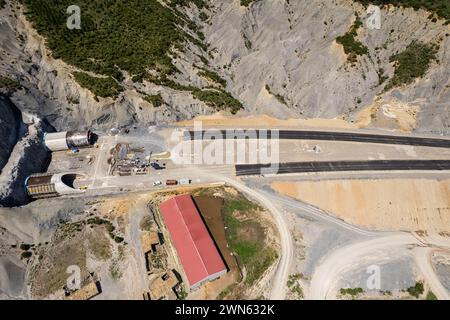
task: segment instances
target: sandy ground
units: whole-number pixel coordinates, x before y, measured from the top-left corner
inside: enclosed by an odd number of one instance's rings
[[[349,130],[354,129],[369,128],[390,130],[402,132],[411,132],[414,128],[416,124],[416,117],[421,108],[401,103],[396,101],[385,103],[382,101],[378,101],[358,113],[354,122],[350,122],[345,120],[341,117],[330,119],[317,118],[307,119],[299,119],[293,118],[282,120],[267,115],[263,115],[240,117],[226,115],[220,112],[212,115],[199,116],[192,120],[178,122],[173,125],[183,127],[189,127],[193,126],[195,121],[200,121],[204,127],[241,127],[270,128],[279,127],[296,129],[307,128],[338,129],[345,129]]]
[[[412,105],[403,103],[399,101],[391,101],[387,103],[381,100],[382,101],[377,101],[372,105],[359,112],[357,122],[360,127],[374,127],[398,130],[404,132],[411,132],[415,127],[417,119],[417,115],[420,110],[419,106]]]
[[[264,127],[262,128],[271,127],[289,127],[293,128],[310,127],[336,128],[347,129],[356,129],[360,126],[345,121],[341,119],[288,119],[286,120],[278,119],[265,115],[252,116],[242,117],[228,116],[221,113],[217,113],[213,115],[201,116],[196,117],[194,120],[183,121],[175,123],[174,125],[182,127],[189,127],[194,125],[194,121],[201,121],[204,127]]]
[[[439,181],[420,179],[394,179],[390,180],[361,180],[282,182],[272,182],[272,188],[278,192],[311,204],[333,214],[349,223],[379,230],[396,230],[415,231],[420,230],[432,233],[448,232],[450,228],[450,180]]]

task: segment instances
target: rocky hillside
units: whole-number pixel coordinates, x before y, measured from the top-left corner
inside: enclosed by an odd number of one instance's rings
[[[6,164],[15,145],[19,138],[21,125],[20,113],[11,102],[7,96],[0,94],[0,138],[0,173]]]
[[[450,47],[449,28],[446,21],[426,11],[387,6],[382,9],[382,30],[370,30],[365,26],[366,8],[359,2],[314,0],[310,1],[254,1],[250,7],[245,9],[236,5],[236,1],[217,1],[212,24],[206,28],[207,41],[214,46],[214,65],[233,78],[233,93],[246,102],[246,108],[251,112],[267,113],[278,116],[334,118],[339,117],[353,121],[359,111],[380,101],[387,104],[401,102],[407,107],[420,106],[417,122],[417,130],[449,133],[449,106]]]
[[[81,9],[81,30],[69,30],[66,26],[68,1],[60,1],[56,4],[41,0],[10,0],[0,14],[3,46],[1,55],[0,74],[12,74],[23,86],[11,97],[20,109],[30,111],[46,119],[57,129],[93,127],[107,129],[138,124],[143,126],[166,123],[218,111],[241,114],[267,114],[281,118],[342,118],[349,121],[357,121],[362,113],[367,115],[371,126],[395,129],[399,121],[392,121],[392,115],[402,113],[407,114],[414,130],[449,134],[450,64],[449,10],[447,1],[412,1],[318,0],[298,1],[178,0],[110,2],[104,1],[79,1]],[[366,26],[368,3],[391,4],[382,7],[382,30],[372,30]]]

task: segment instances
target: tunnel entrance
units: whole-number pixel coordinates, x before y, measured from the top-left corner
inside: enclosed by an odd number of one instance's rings
[[[75,184],[76,180],[80,177],[76,174],[66,174],[61,177],[61,181],[67,186],[73,189],[76,189]]]

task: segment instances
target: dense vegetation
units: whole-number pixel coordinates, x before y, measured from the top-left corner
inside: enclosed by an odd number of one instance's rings
[[[438,46],[433,44],[426,44],[419,42],[412,42],[404,51],[391,57],[390,61],[395,63],[395,69],[394,76],[387,85],[385,89],[388,90],[394,87],[412,83],[417,78],[424,76],[428,70],[432,61],[436,59],[436,54],[438,50]]]
[[[195,89],[192,93],[196,98],[205,103],[209,106],[216,108],[218,110],[223,110],[228,108],[232,114],[236,114],[239,110],[243,108],[243,106],[241,102],[233,97],[231,94],[223,90],[208,90],[210,89],[203,90],[199,89]]]
[[[6,0],[0,0],[0,9],[3,9],[6,5]]]
[[[336,41],[342,45],[343,45],[345,53],[348,55],[349,62],[356,62],[357,56],[363,55],[368,53],[368,48],[356,39],[358,29],[363,25],[362,20],[357,16],[355,22],[349,31],[342,36],[336,37]]]
[[[425,9],[432,12],[436,13],[438,16],[447,20],[447,22],[450,22],[450,1],[446,0],[355,0],[365,5],[372,4],[379,5],[383,5],[394,4],[392,5],[411,7],[415,9]]]
[[[181,22],[170,9],[163,6],[157,1],[133,0],[120,0],[116,1],[100,0],[93,1],[81,0],[76,3],[81,9],[81,30],[68,30],[66,24],[68,16],[66,10],[72,4],[71,0],[52,1],[40,0],[23,0],[27,8],[27,14],[39,32],[47,38],[48,45],[56,58],[61,58],[68,63],[85,70],[113,77],[118,81],[122,80],[121,70],[127,71],[132,75],[145,73],[147,68],[153,69],[165,73],[171,73],[175,70],[168,55],[171,46],[182,42],[185,36],[176,24]]]
[[[77,82],[83,87],[88,89],[92,92],[97,96],[105,98],[108,97],[117,97],[120,92],[124,89],[118,84],[116,80],[111,77],[94,77],[87,74],[83,72],[75,72],[74,76]]]
[[[133,81],[141,81],[145,79],[153,82],[191,92],[195,97],[209,105],[221,109],[230,108],[233,113],[242,108],[242,104],[228,93],[222,90],[213,91],[192,87],[181,86],[172,81],[168,81],[168,75],[174,74],[178,71],[172,63],[171,55],[176,55],[173,49],[184,50],[184,44],[189,41],[206,52],[208,47],[203,42],[204,36],[196,24],[177,8],[193,4],[201,9],[209,7],[205,0],[175,0],[167,1],[168,7],[155,0],[119,0],[115,1],[101,0],[92,1],[81,0],[76,3],[81,8],[81,30],[69,30],[66,26],[68,15],[65,10],[74,3],[70,0],[51,1],[43,0],[21,0],[26,6],[26,14],[40,34],[44,36],[55,58],[59,58],[83,71],[92,72],[95,76],[82,72],[74,73],[75,78],[80,85],[92,91],[98,97],[115,97],[123,90],[122,83],[124,79],[123,70],[132,76]],[[204,69],[200,75],[207,77],[225,87],[226,81],[212,71]],[[188,28],[196,37],[186,32]],[[148,70],[152,70],[151,76]]]
[[[188,86],[182,85],[171,80],[166,77],[162,77],[158,79],[154,79],[154,82],[157,84],[169,87],[175,90],[188,91],[192,93],[192,95],[209,106],[220,110],[228,108],[232,114],[236,114],[243,106],[241,102],[233,97],[231,94],[221,89],[200,89],[196,87],[192,86]]]

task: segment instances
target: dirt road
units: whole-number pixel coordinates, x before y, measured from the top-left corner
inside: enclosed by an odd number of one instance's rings
[[[399,247],[407,245],[420,245],[420,242],[413,235],[406,233],[397,233],[392,235],[355,243],[343,247],[336,250],[329,255],[325,259],[316,269],[312,277],[309,293],[309,299],[317,300],[328,299],[336,299],[335,294],[339,277],[342,273],[353,268],[364,256],[369,256],[378,250],[385,250],[391,248]]]
[[[286,295],[287,286],[286,285],[288,279],[290,267],[292,263],[294,255],[293,254],[294,250],[292,242],[291,235],[288,224],[281,211],[274,205],[272,201],[263,194],[255,190],[248,187],[244,184],[236,180],[217,174],[210,173],[209,176],[214,178],[218,181],[222,181],[244,193],[251,198],[257,201],[268,210],[270,211],[277,225],[280,236],[280,244],[281,248],[280,259],[273,281],[272,291],[269,298],[273,300],[284,300]],[[201,170],[197,169],[201,175]]]
[[[394,234],[348,245],[333,252],[317,267],[313,275],[309,292],[309,299],[336,299],[335,293],[338,281],[341,274],[355,266],[363,257],[368,257],[376,251],[385,250],[408,245],[419,246],[415,249],[415,261],[424,279],[439,299],[450,299],[448,291],[442,285],[433,267],[431,257],[432,252],[438,248],[442,250],[450,250],[450,240],[444,237],[436,236],[421,238],[415,234],[398,232]]]
[[[436,296],[440,300],[450,300],[450,295],[446,289],[441,283],[437,275],[432,263],[432,259],[433,253],[436,249],[428,248],[422,248],[415,248],[414,252],[415,254],[415,262],[425,281],[429,285],[431,290]]]

